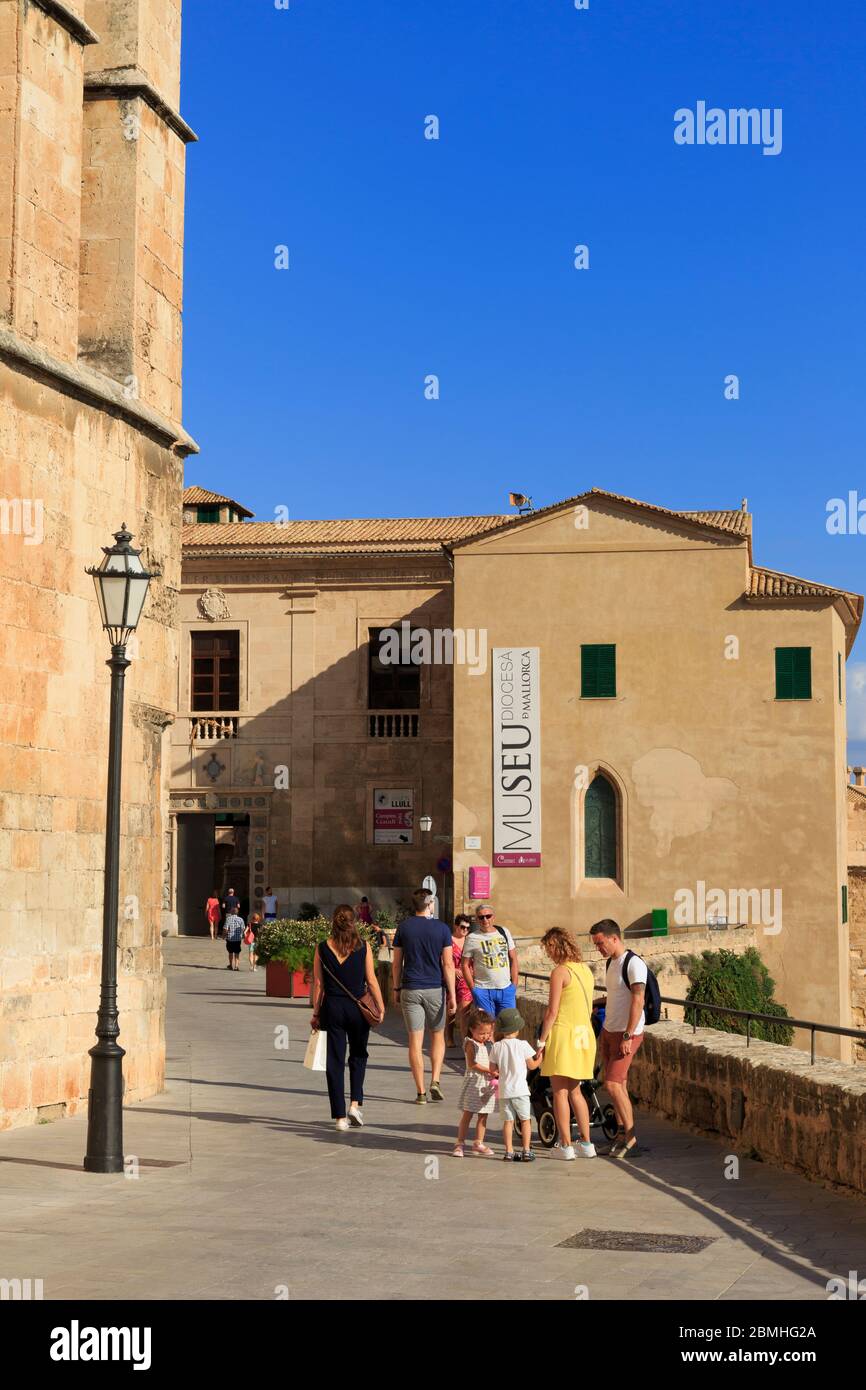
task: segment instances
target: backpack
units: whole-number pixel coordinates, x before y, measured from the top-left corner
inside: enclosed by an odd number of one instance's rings
[[[644,960],[647,970],[647,978],[645,986],[644,1011],[644,1018],[645,1026],[649,1026],[658,1022],[661,1017],[661,996],[658,981],[653,971]],[[637,954],[629,949],[624,953],[622,968],[622,977],[624,981],[630,988],[631,984],[628,975],[629,960]],[[606,968],[609,968],[610,960],[608,960]]]

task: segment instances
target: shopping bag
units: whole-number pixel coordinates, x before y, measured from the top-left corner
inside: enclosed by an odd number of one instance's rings
[[[315,1071],[326,1071],[326,1063],[327,1036],[325,1030],[317,1030],[311,1032],[307,1046],[303,1064],[305,1068]]]

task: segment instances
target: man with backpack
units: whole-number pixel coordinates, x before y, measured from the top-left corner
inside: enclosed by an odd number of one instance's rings
[[[505,1009],[515,1009],[518,977],[518,959],[514,940],[507,928],[496,925],[493,907],[485,903],[476,908],[474,927],[464,942],[461,966],[464,979],[472,993],[475,1006],[489,1013],[495,1018]]]
[[[603,1028],[599,1039],[604,1067],[604,1082],[618,1119],[618,1133],[609,1151],[609,1156],[619,1159],[629,1159],[636,1147],[633,1110],[627,1088],[627,1078],[630,1065],[643,1040],[645,1023],[657,1021],[659,1016],[659,998],[657,982],[642,958],[625,946],[620,927],[610,919],[605,919],[592,926],[590,933],[593,942],[606,964],[605,988],[607,995]]]

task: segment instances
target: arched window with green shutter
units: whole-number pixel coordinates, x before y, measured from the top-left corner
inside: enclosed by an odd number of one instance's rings
[[[588,879],[602,878],[616,880],[618,876],[618,817],[617,794],[613,785],[603,773],[598,773],[587,790],[584,805],[584,876]]]

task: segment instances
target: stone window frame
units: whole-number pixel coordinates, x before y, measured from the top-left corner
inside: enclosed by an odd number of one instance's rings
[[[616,897],[625,899],[629,896],[630,866],[628,831],[628,794],[622,778],[615,768],[604,760],[597,759],[585,764],[588,773],[586,786],[573,786],[571,802],[572,894],[576,896]],[[599,773],[609,781],[616,795],[617,821],[617,878],[588,878],[585,873],[585,798],[590,785]]]
[[[201,718],[202,712],[191,709],[192,633],[238,632],[239,637],[239,707],[235,710],[220,711],[220,717],[246,716],[250,709],[249,678],[250,620],[246,619],[233,620],[229,619],[214,622],[204,619],[182,621],[181,626],[182,651],[178,669],[178,719]]]

